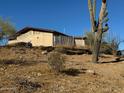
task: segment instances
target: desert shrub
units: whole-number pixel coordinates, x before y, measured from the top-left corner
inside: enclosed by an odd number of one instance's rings
[[[87,39],[85,41],[87,47],[92,51],[93,46],[94,44],[94,40],[95,38],[93,33],[91,32],[86,32],[85,34]]]
[[[94,43],[95,38],[95,34],[91,32],[86,32],[85,34],[86,38],[85,42],[86,46],[87,49],[88,47],[90,51],[93,51]],[[101,46],[101,48],[104,44],[104,42],[103,42],[106,36],[105,32],[102,37]]]
[[[42,87],[42,85],[41,84],[37,82],[33,82],[28,80],[24,78],[22,78],[16,77],[15,80],[15,82],[19,89],[19,93],[35,93],[33,92],[37,91],[37,89]]]
[[[112,49],[110,45],[106,42],[102,42],[100,50],[100,53],[106,54],[110,54],[111,56],[112,52]]]
[[[32,48],[32,43],[28,42],[16,42],[18,43],[15,43],[11,44],[5,46],[7,47],[21,47]]]
[[[50,67],[53,71],[57,73],[62,71],[63,69],[64,71],[65,58],[65,57],[61,55],[63,54],[56,52],[51,52],[48,56],[48,63]]]
[[[41,50],[43,50],[49,52],[53,51],[54,49],[55,48],[51,46],[45,47],[47,46],[41,46],[37,47]]]

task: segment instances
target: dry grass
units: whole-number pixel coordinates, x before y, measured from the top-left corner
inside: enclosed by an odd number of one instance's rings
[[[103,55],[100,57],[100,61],[105,63],[103,64],[93,64],[91,61],[91,55],[63,55],[66,56],[66,64],[65,62],[66,69],[65,73],[57,75],[50,70],[47,61],[47,55],[42,55],[42,50],[39,48],[30,48],[32,49],[24,48],[0,48],[0,58],[1,62],[3,62],[8,59],[8,62],[12,61],[12,63],[10,64],[0,64],[0,89],[11,88],[15,88],[18,92],[19,90],[20,89],[21,93],[123,93],[124,91],[124,65],[124,61],[122,61],[117,63],[113,63],[110,61],[114,61],[114,57],[110,55]],[[18,63],[18,60],[23,61],[21,60],[25,60],[24,63],[28,63],[27,65],[13,64],[13,60]],[[80,73],[83,72],[87,69],[93,71],[97,74],[87,73]],[[9,90],[5,91],[0,90],[0,93],[13,93],[13,91]],[[20,59],[18,57],[22,56]],[[36,87],[39,86],[41,87]]]
[[[49,52],[48,59],[48,63],[50,67],[55,73],[59,73],[65,69],[65,65],[64,67],[65,63],[65,58],[61,53],[55,52],[51,52],[50,54]]]

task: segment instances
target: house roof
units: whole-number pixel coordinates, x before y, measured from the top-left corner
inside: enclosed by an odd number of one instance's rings
[[[26,27],[21,30],[17,32],[13,35],[9,37],[9,40],[13,40],[17,38],[16,37],[27,32],[31,30],[39,32],[46,32],[51,33],[58,34],[66,36],[70,36],[65,34],[64,34],[60,32],[54,30],[41,28],[36,28],[30,27]]]
[[[85,40],[87,37],[75,36],[74,39],[81,39]]]

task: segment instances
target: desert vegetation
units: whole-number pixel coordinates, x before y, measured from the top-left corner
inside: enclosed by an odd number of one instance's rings
[[[92,26],[92,30],[91,30],[94,36],[94,42],[93,51],[93,55],[92,59],[93,63],[97,63],[99,59],[98,56],[99,58],[99,53],[101,45],[101,44],[103,33],[107,32],[109,28],[107,22],[108,22],[108,18],[107,15],[108,17],[107,4],[107,0],[102,0],[101,10],[100,11],[99,16],[97,21],[96,16],[96,0],[88,0],[88,4],[90,16]]]
[[[42,47],[35,47],[29,48],[20,46],[16,47],[9,46],[5,47],[1,47],[0,50],[0,75],[1,75],[0,79],[1,85],[0,83],[0,88],[2,93],[13,93],[14,90],[18,93],[52,93],[50,92],[59,93],[83,93],[81,92],[90,93],[102,93],[106,92],[111,93],[119,93],[117,92],[123,93],[123,84],[124,86],[123,79],[123,60],[121,61],[116,62],[115,57],[116,56],[110,55],[101,54],[99,58],[101,64],[96,64],[96,65],[92,63],[92,56],[93,55],[84,53],[84,54],[76,54],[71,55],[64,52],[58,51],[57,53],[58,47],[56,50],[55,48],[50,51],[46,54],[43,54],[43,51],[50,50],[50,47],[46,48]],[[69,50],[65,48],[64,50]]]
[[[51,69],[56,73],[62,72],[65,68],[64,66],[65,62],[65,60],[64,56],[61,56],[63,55],[58,52],[51,52],[53,53],[49,53],[48,58],[48,63]]]
[[[16,30],[15,29],[11,22],[8,20],[2,19],[0,16],[0,31],[1,29],[0,34],[0,38],[3,38],[5,36],[11,35],[15,33]]]

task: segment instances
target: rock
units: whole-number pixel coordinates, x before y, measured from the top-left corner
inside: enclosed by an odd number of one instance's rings
[[[93,70],[86,70],[86,74],[87,73],[95,74],[95,71]]]
[[[6,70],[4,68],[0,68],[1,72],[2,71]]]
[[[88,70],[82,69],[83,71],[83,73],[87,73],[95,75],[96,74],[94,70]]]
[[[49,52],[46,51],[42,51],[42,54],[45,55]]]
[[[42,75],[41,73],[37,73],[37,75],[38,77]]]

